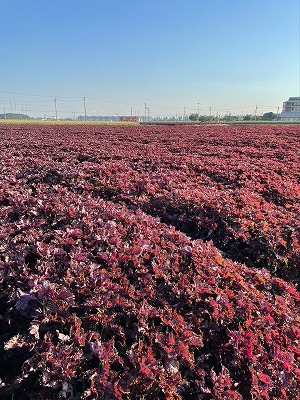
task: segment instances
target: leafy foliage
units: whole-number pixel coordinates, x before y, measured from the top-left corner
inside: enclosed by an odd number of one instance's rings
[[[299,265],[300,249],[299,211],[299,127],[225,127],[165,127],[158,130],[152,127],[24,126],[1,126],[0,226],[0,357],[0,396],[4,399],[79,399],[159,399],[163,400],[214,399],[297,399],[300,393]]]

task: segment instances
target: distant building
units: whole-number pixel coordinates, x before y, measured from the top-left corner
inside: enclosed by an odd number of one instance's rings
[[[282,112],[279,119],[288,121],[289,120],[300,120],[300,97],[290,97],[289,100],[284,102],[283,105]]]
[[[127,122],[134,122],[139,123],[140,120],[138,116],[120,116],[119,119],[120,121]]]

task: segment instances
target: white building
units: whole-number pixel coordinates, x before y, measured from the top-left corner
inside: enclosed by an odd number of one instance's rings
[[[289,120],[300,120],[300,97],[290,97],[289,100],[284,102],[283,105],[282,112],[279,119],[288,121]]]

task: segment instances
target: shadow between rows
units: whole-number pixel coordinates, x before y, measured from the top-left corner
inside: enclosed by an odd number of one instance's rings
[[[287,259],[287,255],[292,252],[291,239],[291,232],[287,232],[287,248],[277,247],[276,252],[272,249],[266,236],[255,234],[250,234],[249,239],[246,241],[233,235],[233,230],[234,222],[217,210],[210,206],[205,204],[201,206],[182,202],[175,205],[167,197],[151,197],[148,202],[140,204],[135,199],[123,194],[118,188],[103,188],[93,191],[92,196],[117,203],[125,204],[128,208],[133,210],[140,209],[147,214],[156,217],[160,218],[161,222],[173,226],[178,230],[184,233],[193,240],[201,239],[205,242],[211,240],[216,248],[221,251],[224,257],[243,264],[251,268],[264,268],[270,271],[272,275],[283,279],[294,284],[299,285],[299,279],[296,266],[299,261],[296,255],[293,259]]]

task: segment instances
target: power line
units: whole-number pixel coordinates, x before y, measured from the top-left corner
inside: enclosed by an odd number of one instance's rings
[[[175,110],[179,109],[182,109],[182,107],[174,107],[162,106],[150,104],[148,105],[154,108],[158,108],[171,109],[177,109]]]
[[[91,101],[94,101],[102,103],[118,104],[125,105],[140,105],[145,104],[141,102],[139,103],[128,103],[120,102],[108,101],[100,99],[96,99],[88,97],[85,98]]]
[[[134,106],[144,105],[145,109],[145,120],[149,120],[150,116],[150,109],[158,109],[162,112],[152,112],[156,115],[162,115],[165,111],[169,114],[178,110],[182,110],[180,112],[176,112],[176,115],[183,113],[184,117],[190,112],[200,111],[205,114],[209,113],[210,116],[217,113],[242,110],[247,109],[252,109],[257,116],[257,109],[264,110],[277,109],[277,115],[279,111],[277,106],[250,105],[224,109],[211,106],[202,109],[200,102],[197,103],[197,108],[177,106],[172,107],[164,105],[158,105],[146,103],[129,103],[92,98],[84,96],[79,97],[63,96],[54,96],[5,91],[0,90],[0,94],[10,94],[9,101],[0,101],[1,104],[12,111],[29,111],[37,113],[44,112],[53,112],[53,99],[54,97],[55,115],[57,119],[57,106],[59,101],[59,109],[60,113],[76,112],[76,114],[80,114],[82,112],[78,110],[78,106],[74,103],[79,103],[83,101],[83,108],[85,120],[87,119],[87,114],[86,99],[93,104],[89,104],[89,108],[101,111],[92,111],[95,113],[101,114],[108,112],[115,114],[117,109],[119,115],[120,114],[128,115],[128,111],[122,110],[121,112],[119,107],[111,110],[104,106],[109,104],[114,105],[130,106],[130,115],[132,115]],[[17,103],[15,95],[34,97],[40,98],[37,100],[33,100],[23,99],[21,104]],[[49,103],[49,110],[40,110],[38,106],[41,102],[41,108],[48,108],[45,103]],[[48,100],[44,100],[52,98],[52,101]],[[36,104],[38,109],[34,109]],[[27,109],[27,104],[30,107]],[[136,112],[136,106],[135,111],[136,116]],[[99,104],[92,103],[94,102]]]
[[[52,98],[55,96],[46,95],[30,94],[26,93],[12,92],[4,91],[0,90],[0,93],[10,94],[26,96],[33,97],[42,97]],[[59,97],[56,98],[60,99],[77,99],[80,97],[74,97],[63,96]]]

